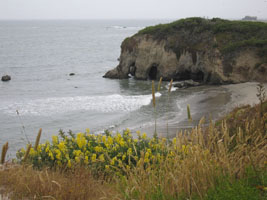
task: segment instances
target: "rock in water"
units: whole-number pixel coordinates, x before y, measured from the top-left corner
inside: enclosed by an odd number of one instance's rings
[[[5,76],[2,76],[1,80],[5,82],[8,81],[12,80],[11,79],[11,76],[7,75],[3,75]]]
[[[267,23],[257,22],[232,21],[216,18],[210,19],[197,18],[192,18],[182,19],[169,24],[163,24],[143,29],[133,36],[124,40],[121,46],[121,52],[119,65],[115,68],[107,72],[103,77],[108,78],[124,79],[129,78],[131,74],[135,79],[146,80],[159,80],[161,76],[165,80],[170,80],[179,81],[192,79],[193,81],[208,84],[218,84],[237,83],[249,81],[256,81],[267,82],[267,59],[266,55],[267,41]]]
[[[74,73],[70,73],[69,76],[74,76],[76,74]]]

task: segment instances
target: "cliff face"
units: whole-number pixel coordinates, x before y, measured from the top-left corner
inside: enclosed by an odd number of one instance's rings
[[[127,78],[131,75],[138,79],[158,79],[162,76],[164,80],[169,80],[172,78],[175,80],[183,80],[192,79],[196,81],[213,84],[236,83],[255,80],[260,81],[267,82],[267,24],[258,22],[246,22],[230,21],[218,19],[207,20],[199,18],[189,18],[164,25],[160,25],[146,28],[130,38],[128,38],[122,43],[121,48],[120,63],[116,68],[107,72],[103,77],[112,78],[118,78],[120,79]]]

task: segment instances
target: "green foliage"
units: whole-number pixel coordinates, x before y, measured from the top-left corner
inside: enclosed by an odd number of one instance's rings
[[[261,176],[262,180],[259,180],[257,176],[255,171],[251,169],[248,169],[247,176],[246,178],[230,180],[232,179],[228,177],[222,177],[218,178],[215,188],[209,190],[206,195],[205,200],[241,200],[239,199],[246,200],[262,200],[266,199],[267,195],[267,192],[263,190],[258,189],[264,180],[266,185],[267,174],[265,171]]]
[[[257,48],[258,54],[262,59],[262,62],[267,62],[267,23],[261,22],[235,21],[225,20],[217,18],[214,18],[210,20],[196,17],[183,19],[167,24],[161,24],[154,26],[148,27],[138,32],[137,35],[146,34],[158,40],[167,39],[167,43],[166,47],[176,53],[177,58],[179,59],[181,54],[184,50],[194,51],[196,50],[201,51],[205,45],[209,45],[210,47],[217,48],[224,54],[230,54],[243,48],[252,47]],[[215,44],[211,39],[215,37],[218,40]]]

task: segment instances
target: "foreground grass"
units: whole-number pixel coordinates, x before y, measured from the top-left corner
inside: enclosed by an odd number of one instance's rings
[[[15,165],[7,167],[5,171],[0,171],[0,187],[2,189],[1,193],[7,196],[12,199],[67,199],[72,199],[76,200],[83,199],[120,199],[119,195],[113,187],[105,182],[100,177],[96,180],[92,175],[89,170],[82,167],[78,167],[74,170],[64,171],[57,170],[53,170],[46,168],[41,169],[43,170],[35,170],[32,166],[26,165]]]
[[[75,135],[71,133],[68,136],[61,132],[59,137],[54,137],[52,143],[39,144],[35,149],[28,146],[28,150],[18,150],[18,162],[22,163],[0,172],[0,185],[13,199],[21,199],[26,197],[32,199],[98,199],[102,198],[113,199],[205,199],[266,199],[267,176],[266,172],[267,162],[267,101],[254,107],[246,106],[237,108],[223,119],[215,123],[211,122],[209,127],[203,127],[204,119],[202,119],[197,127],[188,132],[181,132],[171,140],[155,138],[147,139],[145,134],[134,139],[128,129],[122,135],[118,134],[114,135],[110,134],[95,136],[88,132]]]

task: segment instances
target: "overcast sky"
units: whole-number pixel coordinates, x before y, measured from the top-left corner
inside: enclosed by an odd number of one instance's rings
[[[160,19],[164,18],[169,19],[175,19],[196,16],[205,17],[216,17],[238,19],[244,17],[245,15],[249,15],[267,19],[267,0],[0,0],[0,19]]]

